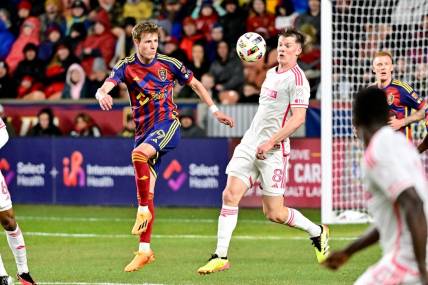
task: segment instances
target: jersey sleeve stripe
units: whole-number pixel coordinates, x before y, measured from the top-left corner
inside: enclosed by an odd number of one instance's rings
[[[295,81],[297,86],[301,86],[303,82],[302,81],[302,76],[299,69],[295,67],[291,69],[295,76]]]
[[[412,87],[410,87],[407,83],[397,80],[393,80],[393,82],[392,83],[399,86],[403,88],[409,93],[411,93],[413,91]]]
[[[172,63],[179,69],[182,67],[182,63],[176,59],[162,54],[158,54],[158,59],[164,60]]]

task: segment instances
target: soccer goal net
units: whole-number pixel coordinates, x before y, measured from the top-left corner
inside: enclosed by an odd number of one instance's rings
[[[353,135],[351,106],[353,97],[356,91],[375,82],[371,67],[372,56],[376,51],[383,50],[389,51],[393,55],[395,67],[393,74],[394,79],[406,81],[425,99],[428,91],[428,0],[333,0],[321,1],[322,7],[321,25],[322,57],[321,107],[322,117],[322,223],[343,223],[364,222],[368,220],[367,210],[360,163],[363,152],[362,146]],[[414,140],[419,140],[426,134],[424,121],[412,125]]]

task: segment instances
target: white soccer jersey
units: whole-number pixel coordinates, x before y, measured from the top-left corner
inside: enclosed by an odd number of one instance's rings
[[[254,148],[270,139],[274,133],[275,133],[286,124],[286,120],[290,113],[290,108],[295,107],[302,107],[307,108],[309,103],[310,91],[310,87],[305,75],[298,65],[297,65],[287,71],[280,73],[276,72],[276,67],[269,69],[267,73],[261,89],[258,109],[252,122],[250,127],[245,134],[241,142]],[[289,139],[284,140],[281,146],[284,154],[288,154],[290,150]]]
[[[0,212],[8,210],[12,208],[12,204],[6,182],[1,172],[0,173]],[[0,148],[2,148],[6,143],[7,142],[9,137],[7,132],[6,127],[2,119],[0,117]]]
[[[393,266],[404,268],[407,273],[412,272],[417,273],[418,271],[416,262],[414,256],[411,235],[406,224],[404,215],[395,201],[404,189],[414,187],[424,203],[425,214],[428,218],[428,187],[423,166],[419,155],[414,145],[407,141],[405,137],[402,133],[393,131],[391,128],[386,126],[375,133],[371,141],[364,154],[364,165],[365,181],[369,189],[368,209],[380,234],[380,242],[384,257],[388,255],[388,260],[392,260]]]

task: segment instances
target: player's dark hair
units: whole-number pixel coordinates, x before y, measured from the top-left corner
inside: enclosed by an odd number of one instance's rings
[[[146,22],[141,22],[135,25],[132,30],[132,36],[133,40],[140,41],[141,39],[141,34],[144,33],[158,33],[159,31],[158,25],[154,23],[149,21],[144,21]]]
[[[305,42],[305,36],[297,30],[293,28],[287,28],[289,29],[284,29],[280,34],[279,32],[279,36],[288,37],[294,37],[296,42],[300,44],[301,47],[303,47]]]
[[[385,91],[376,87],[371,87],[362,89],[358,92],[354,98],[353,105],[353,124],[358,127],[359,126],[364,126],[368,127],[374,125],[387,125],[389,118],[389,108],[386,97]]]

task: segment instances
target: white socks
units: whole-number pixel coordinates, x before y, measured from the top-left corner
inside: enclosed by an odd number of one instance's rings
[[[0,257],[0,276],[8,276],[8,275],[4,267],[4,266],[1,256]]]
[[[232,235],[237,223],[238,213],[238,207],[228,206],[223,204],[218,221],[217,248],[214,253],[221,257],[226,257],[227,255],[228,249]]]
[[[146,252],[150,251],[150,243],[140,242],[139,245],[139,252]]]
[[[6,233],[7,238],[9,246],[11,249],[15,258],[16,263],[19,275],[20,274],[29,272],[27,263],[26,250],[24,239],[20,229],[18,225],[14,231],[5,231]]]
[[[315,237],[320,235],[321,234],[321,230],[320,226],[313,223],[297,210],[292,208],[288,208],[289,213],[287,221],[283,224],[289,225],[287,226],[298,228],[309,233],[310,237]]]

